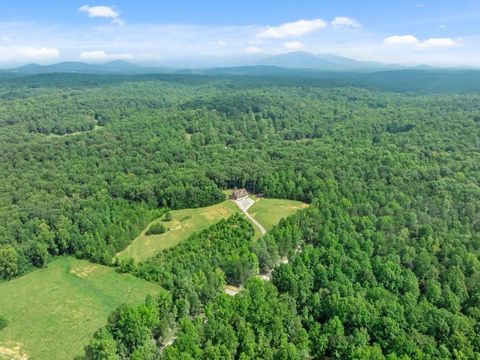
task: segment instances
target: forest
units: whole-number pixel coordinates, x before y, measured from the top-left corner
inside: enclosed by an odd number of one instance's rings
[[[0,84],[0,277],[6,281],[45,266],[58,255],[67,254],[110,266],[160,285],[163,290],[140,305],[122,305],[110,315],[107,326],[97,331],[84,351],[86,359],[480,359],[480,96],[479,92],[419,89],[380,89],[358,83],[326,84],[321,78],[302,83],[293,78],[185,75],[117,76],[53,74],[5,79]],[[127,246],[150,222],[170,209],[194,208],[215,204],[225,200],[224,189],[244,186],[253,193],[307,202],[310,206],[284,220],[257,241],[251,224],[238,214],[226,219],[140,264],[113,261],[114,255]],[[225,284],[242,287],[236,297],[224,294]],[[256,277],[271,272],[271,282]],[[388,81],[388,73],[377,76]]]

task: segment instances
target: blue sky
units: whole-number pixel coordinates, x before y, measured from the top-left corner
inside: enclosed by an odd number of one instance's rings
[[[145,63],[199,65],[244,62],[249,59],[292,51],[308,51],[318,53],[332,53],[365,60],[376,60],[395,63],[475,66],[480,63],[480,0],[313,0],[309,1],[195,0],[158,1],[148,0],[110,0],[97,2],[72,0],[3,0],[0,4],[0,66],[31,62],[48,63],[66,60],[79,60],[93,62],[103,62],[118,58]]]

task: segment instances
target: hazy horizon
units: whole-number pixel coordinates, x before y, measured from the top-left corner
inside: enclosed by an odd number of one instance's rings
[[[191,0],[166,4],[143,1],[129,2],[125,0],[91,3],[76,0],[69,2],[50,0],[39,3],[32,0],[19,0],[14,3],[0,4],[0,68],[10,68],[29,63],[50,64],[65,61],[78,61],[90,63],[102,63],[117,59],[138,63],[165,66],[198,63],[197,67],[208,66],[230,66],[284,53],[300,51],[324,54],[329,53],[363,61],[375,61],[391,64],[451,67],[476,67],[480,62],[480,35],[477,27],[480,16],[480,3],[470,0],[454,2],[448,0],[432,1],[393,0],[387,3],[373,0],[360,3],[349,0],[330,2],[298,1],[294,8],[287,1],[263,2],[246,1],[241,4],[214,0],[206,4]]]
[[[260,66],[270,66],[301,69],[301,66],[285,66],[264,64],[263,62],[272,59],[276,59],[284,55],[306,54],[316,56],[334,56],[360,62],[364,64],[372,63],[372,69],[375,69],[375,64],[378,64],[378,68],[382,70],[382,66],[393,69],[396,67],[407,69],[422,67],[434,69],[479,69],[479,66],[470,65],[437,65],[425,63],[391,63],[374,60],[363,60],[352,57],[346,57],[337,54],[315,53],[304,51],[296,51],[294,52],[286,52],[279,54],[265,54],[258,56],[228,57],[228,56],[188,58],[179,58],[151,60],[143,60],[114,58],[103,60],[65,59],[48,62],[21,62],[9,65],[0,65],[0,70],[12,70],[30,65],[51,66],[67,63],[76,63],[90,65],[106,65],[111,63],[120,62],[146,68],[162,68],[174,70],[186,69],[199,70],[203,69],[220,68]],[[313,69],[321,70],[321,66],[316,67],[309,67]]]

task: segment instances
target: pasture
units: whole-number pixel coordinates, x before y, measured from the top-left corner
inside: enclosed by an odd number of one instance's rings
[[[46,268],[36,270],[21,277],[7,282],[0,283],[0,313],[8,319],[8,325],[0,333],[0,358],[13,359],[71,359],[81,354],[95,331],[106,324],[108,315],[117,307],[123,303],[141,303],[148,294],[156,294],[159,290],[158,286],[127,274],[118,274],[114,269],[69,257],[61,257],[48,264]]]

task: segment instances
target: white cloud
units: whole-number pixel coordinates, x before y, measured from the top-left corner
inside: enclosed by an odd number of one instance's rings
[[[39,61],[47,60],[57,59],[60,55],[60,51],[55,48],[48,48],[44,47],[38,48],[34,47],[30,47],[26,46],[28,47],[23,47],[19,48],[15,51],[18,57],[28,60],[41,60]]]
[[[416,50],[439,49],[445,49],[449,48],[456,47],[463,45],[463,41],[459,39],[443,38],[432,38],[422,41],[421,41],[416,37],[412,35],[396,35],[384,39],[384,44],[388,46],[413,46]]]
[[[421,50],[430,49],[445,49],[454,47],[461,46],[463,45],[463,41],[459,39],[443,38],[430,38],[417,45],[417,48]]]
[[[130,54],[109,54],[106,52],[102,50],[94,50],[92,51],[87,51],[83,52],[80,54],[80,58],[84,60],[95,61],[103,61],[116,59],[118,60],[122,60],[131,59],[133,56]]]
[[[245,49],[246,52],[250,54],[256,54],[264,52],[262,51],[264,50],[260,48],[255,46],[250,46]]]
[[[102,50],[96,50],[94,51],[90,51],[82,52],[80,55],[81,58],[87,60],[104,60],[108,58],[108,56],[106,52]]]
[[[415,36],[411,35],[396,35],[384,39],[384,44],[388,46],[407,45],[414,45],[419,43],[420,41]]]
[[[286,49],[293,50],[297,50],[301,49],[305,47],[305,44],[299,41],[286,41],[288,42],[284,42],[284,44],[283,44]]]
[[[102,5],[98,6],[91,6],[87,4],[79,8],[80,11],[85,13],[92,17],[99,17],[108,18],[112,19],[112,22],[119,24],[123,24],[124,22],[120,17],[120,13],[111,6],[106,6]]]
[[[307,20],[303,19],[295,22],[286,23],[281,25],[272,27],[268,27],[262,31],[258,33],[258,36],[264,38],[277,38],[298,37],[320,30],[326,28],[328,25],[324,20],[320,19]]]
[[[0,38],[4,36],[9,38],[12,42],[0,42],[0,68],[11,67],[29,62],[46,63],[61,61],[78,61],[105,62],[120,58],[164,66],[183,67],[237,66],[243,64],[247,56],[266,54],[273,55],[295,50],[286,49],[285,42],[300,41],[308,45],[304,48],[314,53],[331,53],[362,60],[373,60],[391,63],[410,64],[460,65],[477,66],[480,62],[480,36],[463,36],[464,45],[458,40],[453,40],[457,46],[453,47],[452,42],[426,41],[430,38],[456,38],[449,35],[447,30],[443,30],[444,35],[418,38],[412,33],[413,41],[403,38],[404,46],[388,46],[383,43],[385,35],[365,29],[355,32],[353,37],[351,31],[337,31],[329,24],[329,29],[318,31],[301,38],[291,38],[279,39],[258,37],[259,33],[268,27],[261,25],[228,26],[214,25],[158,24],[127,24],[123,27],[108,23],[101,26],[87,22],[83,24],[45,24],[34,22],[18,22],[12,23],[0,22]],[[28,50],[19,51],[23,47],[57,49],[60,54],[57,59],[57,51],[34,51]],[[97,58],[100,60],[86,60],[85,57]],[[390,35],[405,35],[411,33],[395,34]],[[438,56],[438,51],[442,51],[442,56]],[[425,42],[423,50],[420,44]],[[42,55],[34,59],[33,55]],[[386,43],[397,43],[391,40]]]
[[[335,17],[331,24],[334,28],[347,27],[349,27],[358,28],[362,26],[356,19],[348,17]]]

